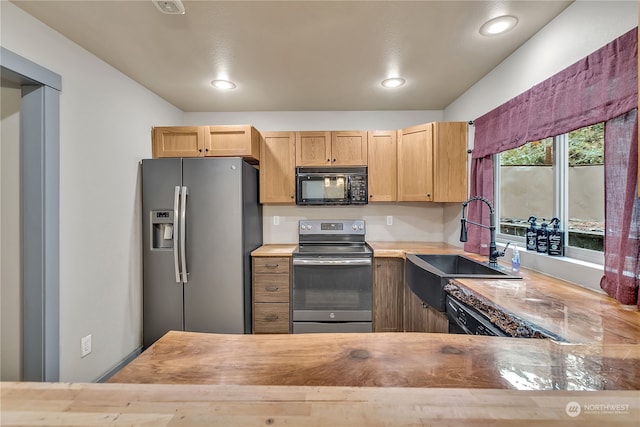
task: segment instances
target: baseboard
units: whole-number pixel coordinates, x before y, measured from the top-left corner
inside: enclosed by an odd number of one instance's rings
[[[120,370],[134,359],[141,354],[143,346],[140,346],[128,355],[115,366],[94,381],[98,383],[103,383],[107,381]]]

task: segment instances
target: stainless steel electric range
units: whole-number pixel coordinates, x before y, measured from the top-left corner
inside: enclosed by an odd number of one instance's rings
[[[372,332],[372,322],[373,250],[365,243],[365,220],[301,220],[299,224],[299,245],[293,254],[293,283],[292,308],[293,333],[340,332]]]

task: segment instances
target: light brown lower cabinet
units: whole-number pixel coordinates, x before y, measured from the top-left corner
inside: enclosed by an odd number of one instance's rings
[[[290,333],[290,257],[252,257],[253,325],[253,333],[257,334],[266,333]]]

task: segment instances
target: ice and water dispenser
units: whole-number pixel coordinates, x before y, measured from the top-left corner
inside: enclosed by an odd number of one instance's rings
[[[173,210],[155,210],[151,212],[151,249],[173,249],[174,218],[174,214]]]

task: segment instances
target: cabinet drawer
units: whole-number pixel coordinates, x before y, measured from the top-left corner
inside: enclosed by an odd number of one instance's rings
[[[254,263],[254,273],[258,274],[262,273],[281,274],[289,274],[289,269],[290,257],[253,257]]]
[[[254,289],[254,302],[289,302],[289,275],[279,274],[255,274],[253,287]]]
[[[289,304],[285,303],[254,303],[254,333],[289,333]]]

